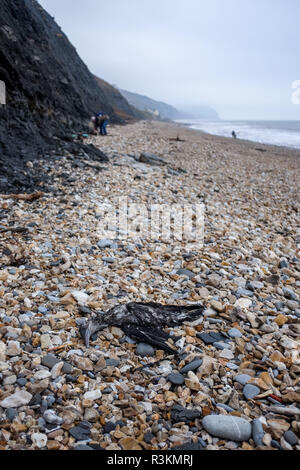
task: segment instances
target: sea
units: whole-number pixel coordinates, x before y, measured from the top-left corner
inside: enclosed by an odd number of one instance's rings
[[[233,130],[237,133],[237,138],[259,143],[300,149],[300,121],[215,121],[190,120],[181,120],[176,122],[184,124],[193,129],[204,131],[209,134],[227,137],[232,137],[232,132]]]

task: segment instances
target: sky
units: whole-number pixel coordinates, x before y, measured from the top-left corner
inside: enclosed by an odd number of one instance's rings
[[[53,16],[91,71],[113,85],[166,102],[180,109],[194,109],[203,104],[211,106],[217,110],[222,119],[300,120],[300,105],[292,104],[292,83],[300,79],[300,30],[299,26],[300,0],[106,0],[39,0],[40,4]]]

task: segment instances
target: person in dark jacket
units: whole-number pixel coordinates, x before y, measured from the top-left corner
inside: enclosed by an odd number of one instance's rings
[[[100,117],[100,133],[102,136],[106,136],[107,135],[107,131],[106,128],[109,121],[109,116],[106,114],[105,114]]]

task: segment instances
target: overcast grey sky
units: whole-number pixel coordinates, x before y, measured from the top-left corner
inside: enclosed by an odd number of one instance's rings
[[[299,26],[300,0],[106,0],[39,0],[43,7],[55,18],[91,71],[109,82],[127,90],[143,94],[176,106],[208,104],[215,108],[223,119],[300,119],[300,105],[292,105],[292,82],[300,79],[300,30]]]

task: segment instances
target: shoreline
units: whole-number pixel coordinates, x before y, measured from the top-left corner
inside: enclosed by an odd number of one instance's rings
[[[267,143],[263,143],[258,141],[243,139],[237,138],[236,140],[237,140],[243,143],[247,144],[247,143],[277,148],[284,149],[293,150],[299,153],[300,156],[300,148],[283,145]],[[223,136],[216,134],[212,134],[201,129],[196,129],[191,127],[191,124],[177,123],[179,122],[173,121],[174,123],[184,127],[193,131],[199,132],[208,135],[212,137],[218,137],[226,139],[230,141],[235,139],[233,139],[228,136]],[[296,120],[294,121],[290,121],[293,122],[300,122]],[[252,121],[255,122],[260,122],[258,121]],[[237,122],[242,122],[240,121],[235,121]],[[266,121],[261,121],[264,122]]]
[[[69,155],[46,162],[56,190],[30,202],[9,197],[1,200],[0,328],[0,410],[4,425],[1,430],[0,450],[97,450],[119,451],[148,450],[159,452],[170,450],[300,450],[299,389],[300,358],[299,245],[299,157],[292,152],[256,151],[254,145],[232,142],[180,128],[180,141],[176,141],[179,128],[171,124],[144,121],[124,126],[109,126],[107,137],[92,137],[88,139],[111,159],[98,165],[83,155]],[[204,247],[190,249],[185,241],[152,239],[149,232],[141,230],[136,238],[104,239],[101,230],[104,224],[103,204],[117,206],[120,197],[127,197],[129,203],[143,205],[159,204],[164,206],[205,204]],[[138,302],[186,306],[202,303],[203,311],[197,320],[164,329],[172,335],[170,344],[178,350],[178,356],[151,346],[146,348],[136,339],[128,338],[119,325],[106,328],[91,338],[89,348],[85,344],[78,328],[96,312],[105,312],[117,305]],[[156,166],[135,161],[142,152],[149,152],[165,160],[166,165]],[[134,225],[137,217],[134,213],[128,221]],[[107,224],[115,226],[112,216]]]

